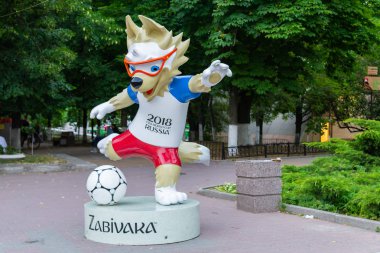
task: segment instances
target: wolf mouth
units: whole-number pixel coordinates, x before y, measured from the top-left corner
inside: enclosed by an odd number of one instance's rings
[[[155,87],[145,92],[147,95],[150,95],[154,92],[155,88]]]
[[[153,87],[152,89],[151,89],[147,91],[146,92],[147,95],[151,95],[153,93],[154,89]]]

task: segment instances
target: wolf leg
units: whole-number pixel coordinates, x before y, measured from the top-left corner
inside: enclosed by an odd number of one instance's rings
[[[119,135],[114,133],[110,135],[102,139],[102,140],[98,142],[97,146],[100,152],[101,153],[111,160],[117,161],[115,160],[120,160],[121,158],[115,151],[112,145],[112,139]]]
[[[180,158],[183,163],[201,163],[207,166],[209,166],[210,162],[210,150],[206,147],[193,142],[181,142],[181,143],[178,150]]]
[[[164,164],[157,167],[155,172],[156,178],[155,193],[155,197],[157,202],[162,205],[172,205],[184,202],[187,198],[187,195],[184,193],[176,191],[176,184],[180,175],[181,167],[177,165],[171,164]]]

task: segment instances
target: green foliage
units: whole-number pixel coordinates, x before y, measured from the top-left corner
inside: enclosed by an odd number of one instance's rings
[[[361,216],[362,217],[370,219],[380,219],[380,184],[376,184],[369,187],[365,187],[356,194],[353,197],[347,204],[347,209],[348,213]]]
[[[350,119],[345,122],[353,123],[367,130],[360,134],[356,136],[354,140],[350,141],[332,138],[329,142],[324,142],[306,143],[307,146],[313,147],[325,150],[330,152],[341,158],[347,159],[361,165],[365,166],[376,165],[380,165],[380,122],[374,120],[354,119]]]
[[[380,131],[368,130],[356,137],[355,142],[357,148],[368,154],[375,156],[380,156]]]
[[[64,118],[62,111],[69,107],[79,110],[86,115],[91,107],[107,99],[127,86],[128,78],[123,67],[122,58],[126,51],[125,38],[125,15],[130,14],[136,22],[138,14],[145,15],[164,25],[175,34],[183,32],[185,38],[192,38],[187,55],[191,60],[180,69],[185,74],[201,73],[213,59],[218,58],[229,64],[234,74],[232,79],[227,78],[213,90],[212,97],[224,94],[233,86],[248,94],[252,100],[252,118],[268,121],[280,113],[293,113],[301,107],[301,122],[308,122],[308,131],[318,132],[322,123],[326,121],[322,116],[333,109],[342,119],[363,112],[358,109],[364,102],[359,81],[363,75],[363,66],[378,63],[379,41],[378,28],[380,24],[378,1],[324,1],[316,0],[278,1],[227,1],[223,0],[207,1],[188,0],[158,1],[86,0],[82,1],[68,0],[47,1],[33,8],[24,9],[35,4],[32,0],[6,1],[0,6],[0,54],[0,71],[2,75],[0,81],[2,113],[21,112],[33,115],[39,113],[50,119],[54,116]],[[194,101],[189,116],[193,126],[203,123],[210,130],[208,118],[215,117],[213,128],[222,129],[225,119],[215,104],[214,115],[207,106],[210,97]],[[378,115],[376,110],[372,110],[372,115]],[[26,10],[7,15],[21,9]],[[53,123],[60,124],[59,118]],[[129,112],[133,114],[134,107]],[[81,117],[75,116],[76,121]]]
[[[374,166],[370,168],[355,164],[351,161],[336,157],[320,158],[311,165],[301,167],[287,166],[283,166],[283,201],[287,203],[341,213],[367,218],[380,220],[379,206],[380,198],[378,193],[380,186],[378,179],[380,176],[380,166]]]
[[[31,164],[61,164],[66,163],[66,160],[61,159],[51,155],[26,155],[25,158],[19,159],[0,159],[0,164],[4,164],[11,163],[16,164],[14,163]]]
[[[352,141],[348,141],[337,139],[332,139],[328,142],[322,143],[312,143],[307,145],[327,150],[333,153],[332,156],[317,159],[310,165],[300,167],[292,166],[283,166],[283,199],[285,203],[293,204],[330,211],[342,213],[371,219],[380,220],[380,184],[378,179],[380,178],[380,157],[378,152],[379,148],[380,131],[379,126],[380,122],[357,119],[350,119],[349,121],[363,127],[367,127],[367,130],[360,134]]]
[[[225,184],[214,187],[214,189],[216,189],[218,191],[224,192],[232,194],[237,194],[236,184],[234,183],[225,183]]]
[[[338,156],[350,159],[356,161],[361,164],[373,164],[379,164],[380,158],[380,122],[375,120],[355,119],[349,119],[344,122],[348,123],[352,123],[358,126],[363,128],[365,131],[357,135],[353,141],[350,141],[332,138],[329,142],[324,142],[306,143],[307,146],[314,147],[320,149],[326,150]]]
[[[16,148],[9,146],[4,149],[1,145],[0,147],[0,154],[4,154],[8,155],[15,154],[19,154],[20,152],[20,150]]]
[[[350,184],[350,180],[344,177],[340,178],[337,174],[333,177],[319,176],[311,177],[305,180],[302,185],[303,190],[306,194],[310,194],[318,200],[322,202],[330,203],[334,203],[334,204],[338,209],[343,207],[348,200],[351,192],[352,188]]]
[[[40,111],[46,112],[50,109],[49,102],[57,103],[62,102],[57,95],[70,88],[70,84],[66,80],[62,70],[69,67],[75,58],[75,54],[68,45],[74,34],[71,30],[63,27],[61,21],[65,15],[70,13],[75,10],[78,6],[74,1],[56,1],[56,3],[46,3],[30,9],[4,17],[0,21],[0,39],[1,45],[0,49],[2,56],[0,60],[0,70],[3,75],[0,81],[0,87],[2,94],[0,100],[3,112],[19,112],[34,113]],[[0,8],[0,15],[12,12],[35,3],[27,0],[25,1],[12,1],[2,4]]]
[[[380,121],[374,120],[363,119],[357,118],[351,118],[344,121],[347,123],[353,123],[353,124],[363,128],[371,130],[380,131]]]
[[[322,117],[326,112],[335,111],[339,114],[340,120],[357,115],[363,111],[358,110],[365,102],[360,81],[363,75],[356,70],[357,59],[379,43],[377,14],[380,6],[376,1],[364,2],[356,1],[352,2],[304,1],[230,1],[218,0],[206,3],[200,1],[188,0],[184,1],[172,1],[169,8],[170,17],[185,34],[190,34],[192,40],[189,52],[190,59],[200,63],[195,66],[190,62],[186,65],[198,71],[207,58],[220,58],[230,65],[234,74],[233,78],[224,80],[222,88],[229,91],[231,84],[252,96],[252,116],[257,120],[268,121],[280,113],[295,113],[296,108],[301,108],[301,117],[297,118],[299,124],[307,122],[308,132],[320,132],[322,123],[327,121]]]
[[[2,56],[0,60],[0,70],[3,74],[0,81],[2,113],[20,112],[31,115],[40,114],[51,120],[55,113],[61,118],[61,112],[67,107],[73,106],[80,110],[88,109],[116,93],[123,87],[126,75],[121,67],[123,62],[115,59],[121,58],[125,50],[124,46],[119,46],[125,41],[124,26],[118,25],[112,17],[105,16],[94,7],[95,3],[90,0],[81,1],[67,0],[58,0],[53,2],[49,1],[33,8],[28,8],[19,13],[7,16],[0,20],[0,51]],[[8,2],[0,6],[0,15],[10,13],[36,3],[29,0]]]
[[[380,122],[375,120],[353,119],[349,119],[345,121],[345,122],[354,124],[367,130],[355,137],[355,139],[353,145],[357,150],[360,150],[367,154],[379,157],[380,155]]]

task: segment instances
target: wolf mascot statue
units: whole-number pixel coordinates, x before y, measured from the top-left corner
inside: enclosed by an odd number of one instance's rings
[[[177,69],[189,59],[184,55],[189,45],[189,40],[182,41],[182,33],[173,37],[172,32],[149,18],[142,16],[138,16],[142,23],[142,27],[138,27],[132,20],[130,16],[126,16],[127,45],[128,51],[124,61],[128,74],[132,78],[129,86],[116,96],[92,109],[90,116],[92,118],[102,119],[105,115],[119,109],[127,107],[135,103],[139,105],[139,109],[128,130],[120,135],[112,134],[98,142],[99,151],[113,161],[132,156],[142,156],[152,161],[155,167],[156,182],[155,189],[155,200],[162,205],[171,205],[184,202],[187,198],[187,194],[176,191],[176,186],[181,170],[181,162],[196,162],[209,164],[209,150],[205,147],[195,143],[181,142],[184,130],[189,101],[198,97],[204,92],[209,92],[213,86],[220,82],[226,75],[231,77],[232,73],[228,65],[222,63],[218,60],[213,62],[203,73],[192,76],[178,76],[182,73]]]

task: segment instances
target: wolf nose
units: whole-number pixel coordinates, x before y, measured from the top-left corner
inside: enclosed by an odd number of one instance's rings
[[[143,80],[141,78],[137,77],[133,77],[131,81],[131,86],[132,84],[133,88],[138,89],[143,84]]]

